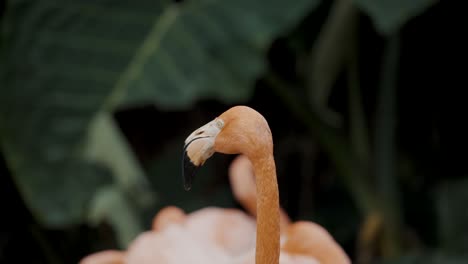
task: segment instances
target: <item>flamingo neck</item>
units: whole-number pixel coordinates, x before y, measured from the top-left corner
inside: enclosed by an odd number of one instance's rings
[[[274,159],[272,153],[266,157],[255,158],[251,159],[256,177],[257,201],[257,224],[256,247],[256,264],[279,264],[280,244],[280,225],[279,202],[279,194],[276,175],[276,171]]]

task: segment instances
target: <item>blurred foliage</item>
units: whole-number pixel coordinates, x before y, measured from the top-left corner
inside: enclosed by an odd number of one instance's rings
[[[262,56],[273,38],[303,16],[315,1],[296,1],[294,6],[281,1],[267,3],[270,8],[264,8],[265,3],[201,1],[179,5],[172,2],[153,4],[152,0],[135,5],[122,1],[82,1],[74,3],[17,1],[12,3],[6,13],[7,35],[7,68],[3,75],[6,89],[2,97],[2,142],[19,188],[32,210],[44,224],[58,226],[79,221],[88,198],[105,183],[97,182],[103,176],[95,175],[85,170],[97,170],[92,165],[103,165],[124,177],[140,177],[141,171],[137,165],[118,166],[133,159],[125,150],[125,143],[115,133],[107,113],[122,103],[139,104],[153,102],[161,108],[180,109],[199,97],[214,97],[229,101],[246,99],[253,82],[262,69]],[[77,178],[79,174],[83,187],[67,186],[67,177]],[[70,193],[75,199],[67,199],[67,194],[55,194],[58,190]],[[137,182],[135,185],[145,186],[134,178],[120,181]],[[83,163],[83,155],[91,158],[89,163]],[[143,194],[137,188],[129,192]],[[112,142],[101,143],[111,136]],[[23,78],[21,73],[27,73],[29,78]],[[25,98],[24,94],[37,95]],[[235,20],[242,14],[243,19]]]
[[[7,36],[7,68],[3,75],[6,89],[2,97],[2,141],[8,162],[22,195],[36,217],[46,225],[60,226],[83,221],[91,197],[103,186],[113,183],[105,179],[105,173],[98,173],[97,165],[113,171],[121,188],[128,193],[148,196],[141,170],[115,129],[108,113],[124,102],[136,105],[153,101],[162,108],[181,109],[198,97],[217,97],[229,101],[245,99],[252,88],[252,83],[263,67],[262,57],[272,38],[299,19],[315,3],[311,1],[297,1],[292,5],[280,1],[269,4],[269,8],[264,8],[264,3],[200,1],[180,5],[164,1],[157,4],[149,1],[134,5],[121,1],[83,1],[74,3],[17,1],[12,3],[6,12]],[[240,14],[245,18],[233,23]],[[30,75],[25,80],[21,73]],[[24,94],[37,95],[25,98]]]
[[[248,104],[265,115],[273,131],[282,205],[294,219],[314,220],[325,226],[337,239],[357,263],[464,263],[468,233],[464,203],[467,198],[466,165],[460,167],[460,157],[451,151],[463,146],[465,134],[444,117],[457,117],[461,112],[453,109],[459,97],[437,86],[450,84],[443,76],[444,55],[434,42],[459,43],[440,28],[440,10],[454,10],[458,7],[432,0],[398,1],[371,0],[225,1],[204,0],[168,1],[38,1],[16,0],[7,2],[1,13],[0,128],[1,174],[5,176],[5,193],[14,200],[9,206],[22,220],[17,223],[5,219],[6,226],[15,224],[19,228],[6,231],[0,242],[0,262],[15,259],[8,252],[24,238],[27,248],[36,248],[30,257],[40,263],[70,263],[97,249],[115,247],[124,248],[139,232],[149,227],[153,215],[163,206],[173,204],[189,212],[207,206],[238,207],[232,198],[226,177],[230,157],[216,156],[204,166],[190,194],[183,191],[180,173],[180,153],[184,136],[233,104]],[[452,55],[467,49],[445,46],[444,52]],[[26,225],[29,236],[19,229]],[[67,241],[59,245],[56,238]]]
[[[390,35],[396,33],[407,22],[412,18],[419,15],[432,5],[438,1],[436,0],[416,0],[412,1],[398,0],[393,1],[381,0],[354,0],[355,4],[368,14],[371,17],[376,28],[381,34]]]

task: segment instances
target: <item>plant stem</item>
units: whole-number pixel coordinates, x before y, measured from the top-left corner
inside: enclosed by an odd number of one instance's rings
[[[49,244],[47,240],[42,232],[36,224],[30,224],[29,227],[30,232],[37,242],[47,261],[47,263],[54,264],[58,264],[63,263],[60,258],[54,251],[52,247]]]
[[[342,177],[363,216],[377,207],[377,201],[367,182],[361,177],[362,173],[362,169],[354,159],[350,149],[349,144],[345,141],[344,137],[338,134],[336,129],[326,125],[318,118],[316,114],[312,112],[305,106],[299,102],[301,101],[290,91],[294,89],[290,84],[283,81],[270,72],[265,78],[265,80],[278,96],[282,99],[289,109],[298,119],[303,121],[318,142],[327,153],[330,159],[334,164],[338,174]]]
[[[342,120],[338,113],[327,107],[327,103],[333,87],[336,81],[346,65],[347,55],[352,48],[348,45],[356,38],[356,26],[358,18],[358,11],[351,0],[335,0],[332,5],[327,18],[323,25],[315,43],[312,48],[308,58],[308,64],[307,73],[305,77],[308,91],[310,96],[309,100],[315,111],[320,113],[319,117],[328,124],[338,127]]]
[[[402,222],[400,208],[400,196],[397,183],[396,164],[396,152],[395,148],[396,142],[396,92],[398,71],[398,60],[400,53],[400,40],[398,34],[389,38],[383,59],[380,86],[377,104],[377,115],[375,137],[375,163],[376,181],[378,190],[383,202],[384,226],[383,225],[384,245],[384,254],[388,256],[394,256],[399,255],[400,249],[400,238]]]
[[[359,76],[357,46],[356,39],[354,39],[352,43],[353,48],[349,53],[347,74],[349,97],[350,129],[350,139],[352,147],[361,164],[370,164],[370,152],[369,135],[362,103],[362,98],[360,88],[360,83]]]

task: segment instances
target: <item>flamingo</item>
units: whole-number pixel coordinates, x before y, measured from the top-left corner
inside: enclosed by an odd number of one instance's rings
[[[160,233],[171,226],[183,226],[185,234],[191,233],[191,239],[195,238],[199,243],[208,244],[233,256],[238,255],[252,247],[254,243],[255,220],[239,210],[210,207],[201,209],[191,213],[187,214],[180,208],[171,205],[163,208],[157,213],[152,222],[151,232],[146,232],[132,243],[129,250],[138,251],[137,258],[144,258],[152,259],[153,255],[144,253],[146,251],[152,251],[156,243],[160,243],[152,239],[156,231]],[[79,264],[126,264],[127,252],[115,250],[106,250],[88,255],[81,260]],[[250,182],[242,180],[252,176],[252,172],[247,171],[248,177],[244,177],[242,174],[248,164],[243,161],[237,163],[236,160],[242,160],[246,157],[239,156],[232,164],[229,176],[233,183],[238,185],[249,184],[255,184],[251,178]],[[161,240],[167,239],[168,234],[159,234],[155,237],[165,237]],[[234,190],[240,190],[243,186],[235,186]],[[137,250],[140,246],[145,250]],[[154,244],[148,249],[148,244]],[[238,181],[234,178],[243,178]],[[236,197],[237,201],[242,198]]]
[[[214,207],[209,207],[198,210],[189,214],[185,214],[183,210],[174,206],[167,206],[160,211],[155,217],[153,221],[153,230],[161,231],[173,225],[178,225],[183,227],[187,233],[201,243],[207,244],[217,248],[227,254],[233,256],[238,255],[252,247],[255,242],[254,232],[256,224],[254,219],[240,210]]]
[[[153,219],[151,231],[144,232],[133,241],[125,252],[114,250],[107,250],[91,254],[81,260],[79,264],[97,264],[152,263],[157,259],[159,263],[198,263],[193,255],[200,257],[200,263],[206,263],[206,255],[212,254],[210,261],[217,259],[216,263],[225,263],[230,258],[241,255],[255,244],[254,232],[255,228],[255,220],[240,210],[209,207],[187,214],[181,209],[175,206],[167,206],[161,209]],[[175,250],[183,244],[190,245],[192,254],[185,254],[184,257],[188,257],[190,261],[184,260]]]
[[[299,221],[291,225],[291,219],[280,206],[280,232],[282,237],[287,239],[280,249],[293,254],[307,255],[315,258],[322,263],[345,263],[350,262],[347,256],[341,248],[323,227],[313,222]],[[247,211],[254,216],[256,216],[256,193],[253,168],[251,163],[245,155],[240,155],[231,162],[229,169],[229,178],[234,196]]]
[[[230,154],[242,154],[250,160],[255,176],[256,185],[255,196],[242,191],[240,196],[236,195],[249,212],[257,216],[257,224],[255,248],[237,256],[226,255],[220,247],[215,247],[209,243],[200,243],[196,235],[187,231],[181,224],[187,219],[183,211],[170,207],[160,212],[153,223],[153,228],[159,232],[152,231],[141,234],[131,245],[122,259],[122,263],[178,263],[254,263],[258,264],[295,263],[329,263],[346,264],[351,262],[347,256],[326,230],[314,223],[302,221],[291,224],[285,213],[280,217],[279,197],[276,176],[271,132],[265,119],[257,111],[245,106],[236,106],[225,112],[217,118],[193,132],[185,141],[184,152],[184,186],[188,191],[191,187],[192,181],[195,171],[215,152]],[[284,219],[281,224],[284,228],[282,246],[280,246],[280,219]],[[114,262],[82,262],[82,264],[97,263],[101,264]],[[256,201],[256,207],[252,206],[252,201]],[[233,188],[235,194],[240,192]],[[252,198],[243,200],[243,197]]]
[[[238,155],[231,163],[229,167],[229,173],[228,173],[230,184],[233,194],[234,198],[246,209],[248,213],[255,217],[257,216],[256,197],[255,177],[252,165],[247,157],[243,155]],[[280,230],[284,230],[290,225],[291,221],[289,217],[285,211],[280,206]]]
[[[263,116],[255,110],[246,106],[234,106],[210,122],[196,130],[185,139],[184,154],[184,186],[188,191],[191,187],[193,177],[200,166],[216,152],[227,154],[241,154],[247,157],[251,163],[254,172],[256,184],[256,209],[245,203],[257,216],[255,259],[255,264],[278,264],[280,257],[280,217],[279,194],[276,176],[276,171],[273,153],[273,145],[272,134],[267,122]],[[345,252],[323,228],[311,222],[301,221],[287,226],[286,235],[286,241],[283,246],[284,252],[310,254],[318,254],[318,258],[324,263],[351,263]]]

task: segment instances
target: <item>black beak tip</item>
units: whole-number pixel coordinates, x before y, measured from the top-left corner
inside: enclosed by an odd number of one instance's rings
[[[195,175],[195,174],[199,168],[200,167],[196,165],[192,163],[192,162],[188,156],[185,147],[183,152],[182,171],[184,184],[184,188],[187,192],[188,191],[190,190],[192,186],[192,182]]]

